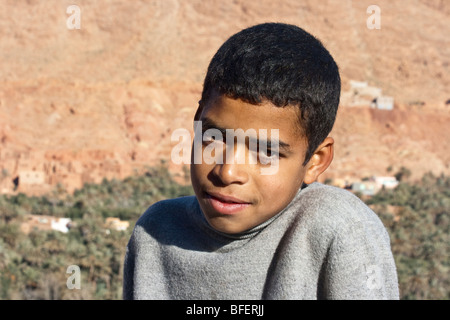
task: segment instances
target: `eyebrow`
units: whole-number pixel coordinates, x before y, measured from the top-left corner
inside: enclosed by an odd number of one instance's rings
[[[254,141],[258,144],[256,145],[261,145],[261,143],[265,143],[268,149],[272,149],[272,145],[276,145],[276,142],[278,142],[279,150],[284,153],[290,153],[291,149],[289,144],[281,140],[275,140],[271,139],[267,140],[263,139],[248,137],[250,141]],[[203,118],[205,119],[201,119],[202,123],[202,132],[204,132],[209,129],[215,129],[221,132],[222,136],[226,136],[226,128],[224,128],[218,125],[212,120],[209,118]]]

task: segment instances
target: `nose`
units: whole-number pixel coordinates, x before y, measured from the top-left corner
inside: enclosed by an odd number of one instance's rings
[[[231,164],[225,163],[223,164],[218,164],[214,167],[213,172],[215,176],[219,178],[221,182],[225,185],[236,184],[245,184],[248,180],[248,175],[246,171],[241,167],[245,166],[241,164]]]
[[[213,170],[213,174],[225,185],[234,184],[245,184],[249,180],[248,165],[242,161],[243,156],[245,160],[245,147],[233,146],[234,152],[230,154],[231,149],[227,148],[226,155],[223,163],[218,163],[214,166]]]

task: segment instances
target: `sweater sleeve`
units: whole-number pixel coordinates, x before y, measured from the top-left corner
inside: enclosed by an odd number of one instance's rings
[[[335,235],[329,248],[325,269],[326,275],[325,274],[326,299],[349,299],[355,300],[377,299],[375,300],[387,299],[398,300],[399,296],[397,276],[395,264],[391,251],[389,235],[381,222],[375,221],[366,221],[363,223],[357,221],[348,225]]]

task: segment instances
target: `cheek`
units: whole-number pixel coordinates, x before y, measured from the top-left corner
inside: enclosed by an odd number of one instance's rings
[[[202,182],[205,178],[206,174],[204,172],[205,168],[204,170],[203,165],[199,165],[191,164],[190,169],[191,182],[194,188],[197,188],[200,184],[201,186]]]
[[[277,177],[270,179],[260,179],[263,180],[260,184],[261,184],[266,192],[264,193],[272,193],[277,190],[279,189],[283,189],[286,186],[285,181],[284,181],[280,178],[275,178]]]
[[[195,191],[199,191],[210,186],[212,182],[209,180],[213,179],[211,177],[212,172],[214,169],[214,165],[210,165],[203,163],[201,164],[191,164],[190,169],[191,182],[193,187]]]
[[[304,178],[305,170],[296,166],[287,166],[283,168],[281,166],[278,174],[273,176],[260,176],[259,183],[263,192],[265,200],[266,198],[269,202],[277,203],[289,201],[290,199],[294,197],[298,190],[301,186]]]
[[[276,207],[285,202],[289,198],[291,193],[290,191],[293,187],[292,183],[287,180],[277,176],[276,176],[271,179],[267,178],[262,180],[265,180],[260,182],[260,188],[262,197],[266,205],[272,207]]]

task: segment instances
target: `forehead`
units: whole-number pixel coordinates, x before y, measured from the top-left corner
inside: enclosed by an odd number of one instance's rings
[[[278,128],[281,139],[294,141],[303,138],[302,130],[299,124],[299,115],[298,108],[293,106],[277,107],[267,100],[258,105],[251,104],[239,99],[233,99],[223,95],[213,95],[204,106],[199,120],[209,119],[222,128],[237,129],[244,129],[242,130],[252,129],[256,130],[265,129],[269,130]]]

